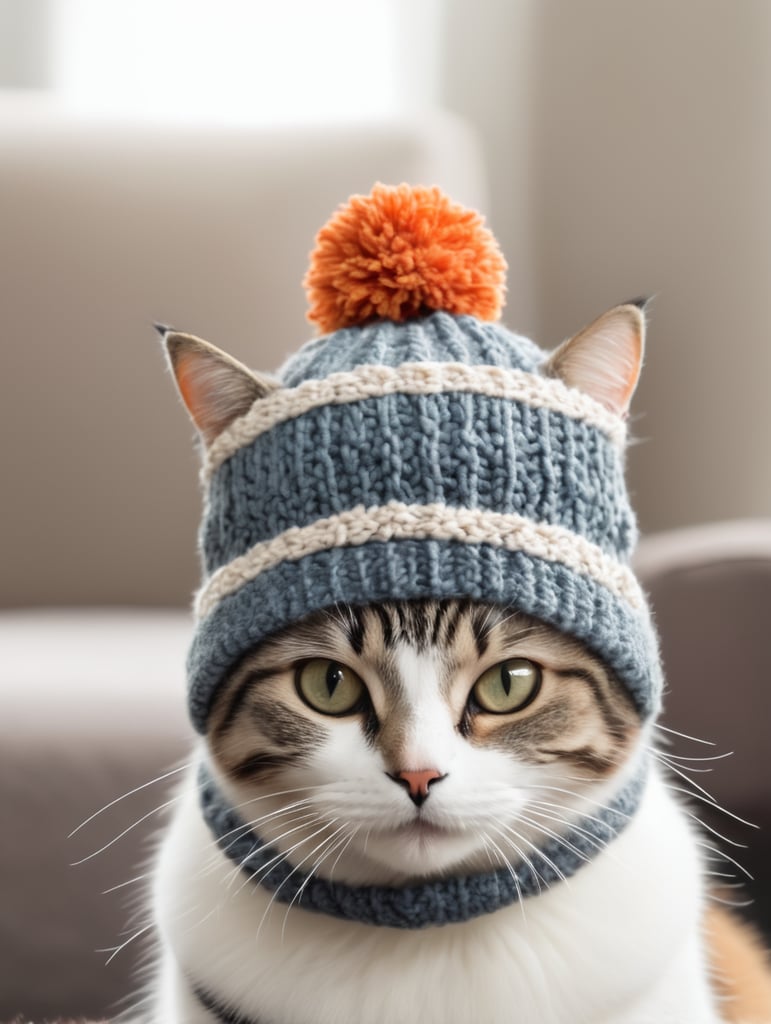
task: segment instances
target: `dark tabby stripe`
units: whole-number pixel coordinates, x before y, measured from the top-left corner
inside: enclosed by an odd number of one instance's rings
[[[345,627],[349,642],[357,654],[361,654],[369,617],[374,611],[380,622],[384,649],[392,650],[400,640],[411,643],[420,651],[443,644],[448,647],[454,639],[460,620],[469,611],[472,601],[465,599],[425,600],[379,604],[368,607],[351,607],[350,612],[355,624],[346,622]],[[487,642],[491,627],[486,623],[487,607],[481,607],[474,615],[470,623],[480,654],[487,648]]]
[[[361,609],[351,607],[349,616],[347,616],[344,623],[345,627],[346,638],[350,646],[356,655],[361,655],[364,647],[365,627],[364,617],[361,612]]]
[[[592,690],[597,707],[610,734],[619,743],[628,737],[628,724],[614,709],[611,702],[612,696],[605,685],[590,670],[579,668],[564,670],[554,670],[560,678],[578,678],[585,682]]]
[[[391,618],[386,609],[381,603],[373,606],[374,610],[379,618],[383,635],[383,646],[387,649],[391,649],[394,643],[393,628]]]
[[[488,646],[489,636],[491,629],[490,616],[487,608],[483,607],[475,609],[470,621],[471,630],[475,641],[478,656],[481,660]]]
[[[300,760],[297,756],[279,754],[267,752],[262,752],[250,755],[229,769],[230,774],[239,780],[255,780],[262,776],[268,775],[277,769],[285,767]]]
[[[271,668],[260,671],[247,672],[230,697],[227,708],[222,720],[216,727],[215,734],[219,738],[225,735],[237,718],[246,699],[253,685],[258,682],[276,674],[277,669]]]
[[[438,605],[434,619],[431,635],[431,646],[437,647],[441,629],[446,615],[450,607],[450,603],[446,601],[442,601]]]
[[[444,643],[449,647],[453,642],[461,619],[466,612],[470,604],[469,600],[463,599],[456,602],[452,608],[452,613],[448,621],[444,636]]]
[[[590,745],[574,749],[541,748],[540,753],[552,756],[556,758],[563,758],[571,761],[578,766],[585,768],[600,775],[606,774],[618,766],[615,760],[598,754]]]

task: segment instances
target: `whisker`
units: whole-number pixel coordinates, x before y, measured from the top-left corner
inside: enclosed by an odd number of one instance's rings
[[[488,845],[485,840],[484,835],[480,834],[480,838],[482,839],[483,847],[484,851],[487,855],[488,860],[491,866],[495,870],[499,866],[493,858]]]
[[[584,801],[593,805],[600,810],[604,810],[624,818],[630,819],[630,815],[617,808],[601,802],[587,795],[576,793],[575,791],[555,786],[528,783],[527,790],[546,790],[560,793],[569,796],[574,799]]]
[[[754,901],[752,898],[745,901],[735,901],[722,899],[711,892],[708,897],[710,901],[726,906],[732,909],[741,909],[749,907],[753,905]]]
[[[734,751],[728,751],[720,754],[703,757],[686,756],[677,754],[673,754],[667,751],[663,751],[654,746],[647,745],[646,748],[655,755],[663,757],[669,760],[695,762],[712,762],[725,759],[734,755]]]
[[[152,877],[152,872],[147,872],[140,875],[106,889],[101,892],[101,895],[107,895],[133,884]]]
[[[220,841],[234,835],[233,840],[223,849],[228,850],[248,831],[252,831],[262,824],[306,808],[310,809],[312,805],[309,800],[300,800],[268,813],[259,818],[244,822],[219,836]]]
[[[716,746],[715,742],[708,740],[702,739],[682,733],[658,723],[654,723],[654,728],[658,729],[672,735],[694,742],[710,746]]]
[[[137,793],[147,788],[182,772],[189,768],[190,764],[186,763],[134,788],[115,798],[90,815],[74,829],[70,832],[67,838],[71,838],[97,817],[120,802]]]
[[[323,820],[323,816],[314,812],[309,813],[294,819],[294,826],[273,839],[271,843],[272,847],[289,836],[308,827],[312,827],[318,822]],[[248,876],[247,880],[260,881],[259,875],[267,874],[271,867],[285,859],[289,855],[278,851],[275,855],[259,867],[255,872]],[[249,854],[234,869],[227,883],[228,888],[241,871],[245,869]],[[246,883],[236,890],[235,895],[239,893]],[[291,850],[302,844],[302,838]]]
[[[280,852],[257,870],[246,878],[234,895],[238,894],[249,882],[260,882],[269,872],[271,868],[288,859],[294,851],[310,841],[322,832],[336,823],[338,819],[334,818],[331,822],[326,823],[306,837],[302,838],[295,843],[285,852]],[[282,839],[293,832],[313,826],[315,822],[323,819],[319,816],[315,821],[308,822],[283,834]],[[289,878],[307,858],[307,855],[290,872],[275,891],[276,894]]]
[[[747,849],[747,845],[730,839],[719,832],[692,812],[684,809],[684,813],[691,818],[717,838],[735,848],[742,849]]]
[[[568,809],[562,804],[549,801],[537,800],[529,800],[527,804],[528,808],[534,807],[550,809],[554,811],[567,811]],[[609,827],[606,821],[599,817],[582,812],[581,819],[593,822],[603,827]],[[568,827],[578,832],[584,833],[586,831],[582,827],[573,822],[568,818],[558,818]],[[628,820],[630,816],[617,811],[618,814]]]
[[[691,799],[698,800],[712,809],[720,812],[726,815],[735,821],[756,830],[759,826],[733,813],[715,802],[711,795],[697,786],[700,791],[707,794],[705,796],[701,796],[688,790],[667,782],[667,788],[672,791],[684,794]],[[695,786],[696,784],[692,782],[690,783]],[[726,839],[726,841],[731,842],[731,840]],[[734,843],[733,845],[743,845]],[[721,839],[726,837],[719,836]]]
[[[506,830],[511,832],[516,838],[531,847],[533,851],[541,857],[547,865],[551,867],[558,877],[567,884],[568,880],[564,874],[554,862],[528,838],[515,830],[512,825],[496,819]],[[529,866],[536,873],[534,866],[528,861]],[[536,824],[533,826],[540,831],[540,827]],[[549,886],[545,879],[542,879],[548,888]]]
[[[553,839],[559,844],[570,850],[584,862],[589,864],[589,858],[586,856],[565,838],[541,823],[533,820],[527,816],[520,813],[519,820],[530,825],[539,831]],[[606,844],[602,844],[596,848],[603,849]]]
[[[345,851],[354,839],[360,828],[358,825],[351,833],[346,843],[344,844],[330,870],[329,879],[331,881],[335,870],[339,862]]]
[[[99,949],[95,952],[104,953],[109,953],[111,954],[105,962],[105,966],[109,965],[115,957],[134,941],[142,935],[151,930],[154,926],[153,921],[146,925],[134,933],[124,942],[120,946],[103,949]]]
[[[267,915],[278,897],[279,893],[291,876],[297,872],[305,861],[327,842],[330,837],[328,837],[320,843],[307,855],[300,860],[292,869],[273,892],[270,900],[263,914],[257,929],[257,936],[259,936]],[[326,829],[331,827],[336,823],[338,819],[333,819],[308,837],[304,842],[309,842]],[[298,842],[295,847],[302,844]]]
[[[754,882],[754,876],[741,864],[727,853],[703,840],[695,839],[696,845],[707,850],[716,855],[721,862],[726,861],[736,868],[749,880]]]
[[[179,796],[176,796],[143,815],[108,842],[98,849],[85,857],[70,864],[71,867],[80,866],[109,848],[149,818],[175,803],[179,801]]]
[[[512,839],[510,836],[505,835],[501,829],[493,826],[497,834],[506,842],[510,845],[520,859],[530,870],[535,879],[539,894],[542,890],[541,885],[542,880],[548,889],[548,883],[540,877],[533,863]],[[498,825],[503,825],[507,832],[511,832],[516,838],[522,838],[512,829],[499,820]]]
[[[687,774],[684,768],[677,766],[674,762],[668,761],[659,755],[659,759],[664,766],[666,770],[671,771],[688,784],[692,786],[701,793],[713,803],[715,802],[715,798],[706,789],[700,785]],[[712,768],[704,769],[694,769],[692,768],[688,771],[712,771]]]
[[[526,844],[555,872],[556,876],[569,887],[569,880],[551,858],[541,850],[529,839],[517,831],[509,824],[501,822],[506,830],[510,832],[520,841]],[[537,882],[542,881],[547,889],[550,887],[550,883],[541,875],[540,875],[532,862],[528,858],[524,858],[526,862],[536,876]],[[539,883],[539,892],[541,891]]]
[[[525,917],[524,902],[521,886],[518,878],[509,860],[505,856],[496,843],[485,830],[483,837],[483,841],[489,842],[495,851],[499,854],[504,866],[508,871],[513,881],[518,897],[518,901],[522,909],[523,918]]]
[[[603,842],[600,838],[587,830],[571,822],[567,819],[559,815],[539,809],[538,803],[528,804],[528,809],[531,813],[563,825],[580,834],[598,850],[607,848],[607,842]],[[607,826],[610,831],[616,834],[614,830]]]
[[[309,810],[301,814],[293,815],[289,823],[296,826],[282,833],[273,840],[271,845],[279,842],[288,835],[321,819],[321,815]],[[228,888],[246,865],[253,851],[250,851],[240,860],[232,870],[226,882]],[[237,840],[233,840],[224,851],[216,847],[216,853],[224,853],[231,849],[233,844]],[[267,864],[279,859],[282,855],[279,851]],[[215,863],[219,863],[219,857],[215,856]]]
[[[305,792],[324,789],[324,785],[315,784],[310,786],[294,787],[289,789],[274,791],[250,798],[232,805],[232,810],[239,810],[255,803],[268,799],[274,799],[279,797],[301,792]]]
[[[312,856],[317,850],[321,850],[330,843],[331,845],[325,852],[321,854],[307,872],[306,877],[289,903],[285,913],[281,931],[281,941],[285,940],[285,930],[289,914],[293,906],[299,899],[312,878],[314,873],[327,857],[337,849],[340,844],[346,841],[345,831],[349,827],[344,823],[329,836],[316,846],[309,856]],[[343,835],[336,845],[335,840],[342,831]]]

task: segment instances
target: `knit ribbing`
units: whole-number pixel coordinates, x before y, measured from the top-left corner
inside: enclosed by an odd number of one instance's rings
[[[427,363],[408,363],[399,367],[363,365],[349,371],[333,373],[327,378],[306,380],[294,388],[283,388],[271,393],[217,437],[206,453],[204,477],[208,478],[227,459],[240,449],[279,424],[324,406],[339,405],[392,394],[417,395],[468,393],[519,402],[532,408],[550,409],[591,424],[605,434],[617,445],[623,445],[626,434],[626,423],[589,397],[567,387],[558,379],[540,377],[515,369],[484,365],[467,366],[459,363]]]
[[[426,539],[379,541],[356,547],[338,546],[270,567],[225,597],[198,624],[188,660],[190,713],[197,729],[204,732],[213,696],[220,681],[258,641],[318,610],[342,603],[362,604],[390,600],[467,597],[519,609],[584,642],[624,683],[644,717],[656,712],[660,698],[661,679],[656,640],[646,607],[637,610],[591,578],[579,575],[562,564],[488,545]]]
[[[359,506],[376,507],[392,502],[482,509],[525,516],[535,522],[563,526],[607,551],[626,558],[635,538],[634,520],[624,488],[622,459],[614,444],[595,426],[553,410],[532,407],[507,398],[452,392],[421,395],[392,394],[316,408],[263,432],[221,464],[209,482],[209,508],[202,535],[208,573],[233,560],[254,545],[294,527],[300,527]]]
[[[358,327],[344,328],[303,345],[281,368],[279,377],[283,385],[292,389],[305,380],[320,379],[361,366],[379,366],[396,367],[415,362],[458,363],[470,366],[491,365],[534,373],[545,355],[532,341],[508,330],[501,323],[484,323],[471,316],[436,312],[401,325],[385,320]]]
[[[391,502],[387,505],[370,508],[360,506],[315,522],[306,527],[293,526],[277,537],[258,544],[214,573],[197,597],[196,614],[204,618],[220,601],[263,572],[285,561],[296,561],[308,555],[338,547],[359,547],[367,543],[417,539],[461,542],[468,544],[488,544],[561,564],[583,576],[588,576],[639,611],[645,603],[639,584],[629,568],[603,552],[580,535],[563,528],[536,522],[524,516],[465,508],[453,508],[438,504],[418,505]]]
[[[308,875],[252,832],[222,795],[205,766],[201,766],[199,778],[202,813],[220,849],[257,883],[272,892],[276,900],[306,910],[368,925],[407,929],[417,929],[465,922],[538,894],[559,881],[570,877],[599,854],[623,829],[640,804],[647,775],[647,764],[607,803],[583,817],[560,838],[551,838],[514,869],[506,867],[471,875],[451,877],[406,887],[352,886]]]

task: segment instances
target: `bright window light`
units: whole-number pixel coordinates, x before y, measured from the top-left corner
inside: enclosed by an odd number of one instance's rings
[[[393,0],[216,0],[132,0],[127,4],[108,0],[58,0],[54,8],[53,86],[65,104],[81,110],[118,112],[160,119],[191,120],[202,119],[263,124],[386,116],[398,110],[405,88],[400,74],[399,21],[404,12],[404,4]]]

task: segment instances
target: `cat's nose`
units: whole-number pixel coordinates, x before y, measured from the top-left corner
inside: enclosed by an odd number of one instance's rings
[[[417,771],[401,771],[393,773],[388,773],[390,778],[407,789],[410,798],[416,806],[420,807],[429,795],[429,787],[434,783],[443,779],[445,775],[433,769],[426,769]]]

